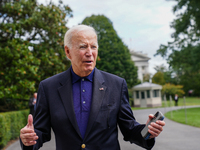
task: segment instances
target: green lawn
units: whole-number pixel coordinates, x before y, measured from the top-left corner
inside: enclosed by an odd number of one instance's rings
[[[181,109],[170,112],[168,112],[165,114],[165,118],[166,116],[167,118],[180,123],[189,125],[193,126],[198,127],[200,128],[200,107],[196,108],[190,108],[186,109],[186,112],[185,109]]]
[[[185,99],[185,103],[183,98],[179,98],[178,105],[178,106],[182,106],[186,105],[187,106],[200,105],[200,98],[196,97],[186,97]],[[162,102],[162,107],[166,107],[165,106],[167,107],[174,106],[174,102],[173,99],[170,103],[170,100],[167,100],[165,105],[165,101]]]
[[[179,106],[186,106],[184,105],[189,106],[200,105],[200,98],[196,97],[186,97],[185,99],[185,103],[183,98],[179,98],[178,105]],[[162,102],[162,107],[171,107],[169,106],[173,107],[174,106],[174,102],[173,99],[170,103],[170,100],[165,101],[167,102],[163,101]],[[132,106],[132,110],[148,109],[151,109],[149,107],[147,108],[133,107]]]
[[[167,118],[180,123],[189,125],[197,127],[200,127],[200,107],[196,108],[190,108],[186,109],[187,118],[186,120],[185,109],[181,109],[170,112],[167,112],[165,115]],[[189,106],[200,105],[200,98],[196,97],[186,97],[185,100],[185,102],[183,98],[179,98],[178,105],[179,106]],[[165,103],[165,101],[162,101],[162,107],[172,107],[174,106],[174,102],[172,99],[171,103],[168,99]],[[149,108],[144,108],[132,107],[133,110],[146,109],[151,109]]]

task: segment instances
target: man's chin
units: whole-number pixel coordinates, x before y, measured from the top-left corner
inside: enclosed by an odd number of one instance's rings
[[[93,68],[90,69],[88,69],[84,71],[88,74],[89,73],[90,74],[92,72]]]
[[[88,68],[85,68],[84,72],[89,75],[93,70],[95,68],[91,67],[86,67]]]

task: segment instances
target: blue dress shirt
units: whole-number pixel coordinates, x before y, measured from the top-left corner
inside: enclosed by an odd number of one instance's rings
[[[73,101],[76,118],[78,125],[82,138],[84,138],[86,130],[89,117],[92,100],[92,92],[93,94],[92,87],[93,81],[94,69],[91,74],[86,77],[80,77],[74,73],[74,72],[71,66],[72,81],[73,95]]]

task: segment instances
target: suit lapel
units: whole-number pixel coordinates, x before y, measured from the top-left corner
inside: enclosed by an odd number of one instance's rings
[[[89,119],[86,131],[85,138],[86,138],[90,131],[97,117],[99,111],[101,107],[102,103],[105,93],[107,87],[103,85],[104,81],[102,76],[98,69],[95,68],[93,84],[93,94],[91,108]]]
[[[58,88],[59,93],[65,109],[68,117],[75,129],[79,135],[81,138],[81,136],[78,125],[76,119],[73,103],[72,88],[71,79],[71,75],[70,70],[69,68],[66,72],[68,73],[64,74],[67,76],[63,77],[68,80],[63,80],[60,82],[62,86]]]

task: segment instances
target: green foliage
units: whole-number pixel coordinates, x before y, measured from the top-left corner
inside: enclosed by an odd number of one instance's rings
[[[193,94],[193,95],[198,96],[200,96],[200,73],[198,73],[186,72],[185,74],[180,77],[180,84],[184,85],[184,91],[186,91],[188,95],[188,91],[192,89],[194,91]]]
[[[26,95],[35,91],[35,80],[38,80],[37,71],[39,67],[40,61],[36,58],[34,58],[33,54],[29,51],[28,46],[25,44],[19,39],[13,39],[11,40],[6,42],[6,47],[1,46],[0,49],[0,53],[1,57],[0,62],[0,78],[0,98],[4,97],[17,98],[22,98],[25,96],[27,99]]]
[[[179,84],[179,80],[178,76],[174,75],[177,74],[173,71],[172,70],[171,68],[170,70],[169,70],[165,72],[164,73],[164,77],[165,83],[166,83],[177,84],[175,85]]]
[[[173,12],[175,13],[177,18],[171,23],[171,28],[172,28],[176,31],[171,35],[173,39],[173,41],[172,42],[168,42],[168,45],[162,45],[161,43],[160,47],[155,55],[161,55],[162,57],[166,57],[168,62],[172,68],[176,73],[176,77],[178,78],[178,84],[184,85],[184,89],[186,93],[189,89],[193,89],[195,91],[195,95],[200,95],[199,90],[200,84],[199,79],[200,81],[200,64],[199,60],[200,56],[200,41],[199,43],[200,35],[200,12],[199,14],[200,6],[200,1],[198,0],[174,0],[178,2],[177,3],[173,8]],[[187,79],[188,81],[185,80]]]
[[[156,55],[160,55],[163,57],[167,57],[170,50],[174,51],[178,51],[188,46],[189,45],[199,43],[200,33],[200,12],[199,14],[200,6],[200,1],[198,0],[175,0],[173,1],[177,1],[177,6],[176,4],[173,8],[173,11],[177,18],[173,20],[173,21],[171,24],[171,28],[172,28],[176,31],[171,35],[174,40],[172,42],[168,42],[168,45],[165,45],[161,44],[159,50],[158,49]]]
[[[182,89],[184,87],[181,85],[176,85],[168,83],[162,86],[162,91],[161,91],[163,96],[164,94],[168,95],[171,95],[173,98],[175,94],[178,94],[179,97],[183,96],[185,93]]]
[[[159,71],[160,72],[158,72],[155,74],[154,75],[152,78],[152,83],[157,83],[155,84],[164,85],[165,84],[164,73]]]
[[[0,112],[5,112],[10,111],[21,110],[28,109],[29,107],[29,100],[21,99],[9,98],[3,97],[5,98],[1,98],[0,101]]]
[[[144,74],[143,78],[143,82],[149,82],[150,78],[150,74]]]
[[[179,47],[185,46],[185,44],[189,44],[193,42],[199,41],[200,33],[200,13],[199,15],[200,1],[198,0],[176,0],[178,4],[173,7],[173,12],[176,13],[177,19],[176,19],[172,22],[171,27],[175,29],[175,31],[172,35]]]
[[[21,111],[17,111],[2,113],[0,113],[0,149],[2,149],[10,140],[15,139],[18,137],[19,137],[20,132],[19,132],[21,128],[25,126],[27,122],[27,118],[29,111],[30,110],[25,110]]]
[[[131,60],[131,56],[129,51],[126,45],[125,45],[117,34],[113,27],[112,22],[106,17],[102,15],[93,15],[89,17],[87,17],[83,20],[82,24],[90,25],[90,26],[94,27],[97,32],[98,36],[99,48],[97,63],[97,67],[102,70],[115,74],[126,79],[128,86],[128,87],[132,87],[133,85],[137,84],[137,67],[134,66],[134,62]]]
[[[158,72],[162,72],[164,76],[164,79],[165,83],[178,84],[179,82],[179,78],[178,80],[177,76],[175,76],[176,73],[174,71],[171,67],[167,68],[162,63],[161,65],[155,66],[154,69]]]
[[[180,51],[177,51],[170,55],[170,59],[173,60],[169,63],[171,64],[177,69],[179,73],[180,83],[182,85],[184,85],[184,91],[186,91],[186,92],[192,89],[194,90],[194,95],[200,95],[199,90],[200,92],[200,60],[199,62],[200,54],[200,44],[199,44],[195,46],[190,45]]]
[[[171,61],[169,62],[171,66],[172,66],[177,70],[182,73],[187,72],[195,72],[200,71],[200,64],[199,60],[200,56],[200,44],[198,44],[194,46],[190,45],[187,45],[189,46],[182,49],[180,50],[182,51],[176,51],[170,55],[169,54],[169,58]]]
[[[37,0],[5,0],[0,2],[0,57],[1,55],[0,64],[0,98],[6,98],[4,97],[15,98],[21,98],[25,99],[30,97],[31,94],[37,90],[39,82],[43,79],[63,71],[71,64],[66,58],[64,53],[63,38],[65,33],[68,28],[65,26],[67,23],[67,18],[72,17],[71,11],[70,7],[64,5],[61,0],[57,6],[51,2],[46,6],[37,4]]]
[[[153,68],[157,71],[155,72],[165,72],[167,69],[165,65],[163,64],[159,65],[158,65]]]

